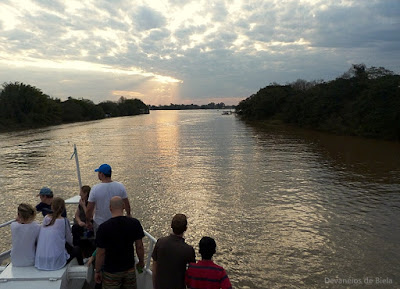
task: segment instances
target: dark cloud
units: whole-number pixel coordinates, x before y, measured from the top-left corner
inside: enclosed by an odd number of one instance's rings
[[[148,7],[142,6],[143,7],[139,7],[133,17],[134,18],[133,20],[136,24],[138,31],[143,31],[162,27],[166,24],[166,20],[165,16],[158,12]]]

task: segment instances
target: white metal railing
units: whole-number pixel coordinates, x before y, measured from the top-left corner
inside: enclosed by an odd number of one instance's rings
[[[5,251],[0,253],[0,264],[6,259],[10,257],[11,249]],[[12,220],[11,220],[5,223],[1,224],[0,223],[0,228],[8,226],[13,222],[16,220],[14,219]]]
[[[145,268],[146,272],[152,275],[152,272],[150,266],[151,261],[151,257],[155,244],[157,241],[153,236],[146,231],[144,229],[144,233],[146,237],[147,236],[149,240],[149,247],[147,253],[147,258],[145,264]]]

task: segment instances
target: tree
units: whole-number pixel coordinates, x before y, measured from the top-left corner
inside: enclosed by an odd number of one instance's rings
[[[18,82],[12,83],[4,83],[0,96],[0,111],[3,122],[14,123],[24,126],[41,125],[56,124],[61,122],[61,109],[58,101],[51,99],[48,95],[43,94],[41,90],[33,86],[23,84]]]

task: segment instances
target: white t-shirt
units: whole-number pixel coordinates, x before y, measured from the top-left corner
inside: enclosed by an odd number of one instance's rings
[[[101,183],[94,185],[90,192],[88,200],[90,202],[94,202],[95,204],[94,222],[99,225],[106,221],[112,217],[109,207],[111,198],[115,196],[119,196],[123,199],[127,199],[127,194],[124,185],[119,182],[113,181],[109,183]]]
[[[44,226],[50,223],[51,219],[47,214],[43,220],[43,224],[40,230],[37,246],[35,260],[35,267],[42,270],[56,270],[60,269],[66,265],[66,262],[70,256],[67,252],[65,248],[65,243],[67,242],[72,245],[72,235],[69,221],[64,218],[60,219],[56,219],[55,223],[50,226]]]
[[[11,223],[12,242],[11,257],[11,261],[14,266],[18,267],[29,266],[33,266],[34,264],[36,248],[36,244],[40,230],[40,226],[38,222],[35,221],[28,224],[23,224],[16,222]]]

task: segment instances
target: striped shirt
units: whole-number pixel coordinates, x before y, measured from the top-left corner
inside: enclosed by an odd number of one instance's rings
[[[195,263],[190,263],[185,276],[185,281],[187,288],[192,289],[231,289],[232,286],[228,277],[223,267],[216,265],[213,261],[209,260],[202,260]]]

